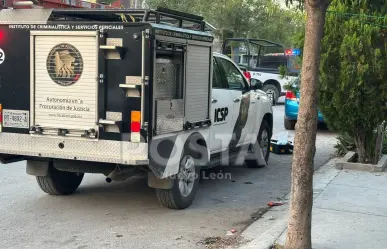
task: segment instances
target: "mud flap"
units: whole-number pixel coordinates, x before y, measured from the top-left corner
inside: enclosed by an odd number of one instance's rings
[[[174,182],[172,178],[168,178],[160,179],[159,178],[155,176],[153,172],[148,172],[148,186],[152,188],[159,189],[172,189]]]
[[[178,173],[178,169],[183,145],[181,140],[176,133],[175,135],[164,136],[154,139],[150,142],[149,147],[149,167],[153,173],[155,177],[159,179],[163,179],[167,177],[165,174],[168,168],[169,170],[169,176],[173,175]]]
[[[182,154],[185,149],[189,149],[200,154],[205,155],[204,158],[196,159],[196,166],[201,167],[207,165],[209,161],[209,152],[206,146],[201,145],[197,142],[200,138],[205,141],[201,133],[195,132],[193,133],[186,133],[169,135],[160,137],[153,139],[149,146],[149,167],[156,177],[160,179],[164,179],[172,177],[179,173],[179,167]]]

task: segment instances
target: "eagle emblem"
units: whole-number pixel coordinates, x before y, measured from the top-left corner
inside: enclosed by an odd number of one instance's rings
[[[69,86],[77,82],[82,74],[83,68],[83,62],[82,57],[80,53],[73,45],[69,44],[59,44],[54,47],[50,52],[47,58],[47,70],[49,75],[53,81],[59,85],[64,86]]]
[[[75,62],[75,58],[70,55],[68,50],[66,50],[59,52],[55,52],[55,67],[56,75],[57,77],[70,78],[74,73],[74,69],[73,71],[74,66],[73,63]]]

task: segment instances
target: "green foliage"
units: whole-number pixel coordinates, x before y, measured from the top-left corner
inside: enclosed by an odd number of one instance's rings
[[[305,38],[305,29],[302,29],[298,32],[294,33],[291,40],[294,47],[302,49],[301,50],[301,51],[303,50]],[[301,56],[300,58],[302,58],[302,53]]]
[[[292,91],[295,95],[296,94],[300,91],[300,84],[301,82],[300,77],[302,76],[300,76],[295,79],[290,81],[283,86],[284,89],[288,91]]]
[[[387,136],[384,136],[383,145],[382,154],[385,154],[386,156],[387,152]]]
[[[218,29],[214,34],[222,39],[225,33],[231,33],[233,37],[239,37],[262,38],[278,42],[288,46],[292,46],[292,35],[302,30],[304,25],[303,14],[293,8],[285,9],[280,7],[280,5],[270,0],[215,0],[211,1],[197,0],[147,0],[146,2],[149,7],[153,8],[160,6],[201,15],[205,17],[205,20],[213,25]]]
[[[368,0],[360,1],[355,3],[344,0],[334,0],[327,14],[325,26],[324,37],[322,41],[321,54],[319,93],[319,108],[330,127],[347,137],[352,137],[357,145],[357,151],[360,155],[359,161],[370,162],[377,158],[376,145],[377,135],[374,131],[377,126],[381,124],[387,114],[387,85],[385,81],[387,77],[387,17],[387,3],[375,4]],[[304,30],[293,36],[293,45],[302,49],[305,35]],[[293,86],[288,85],[289,90],[298,91]],[[286,76],[286,71],[280,73]]]
[[[361,16],[345,17],[337,15],[327,15],[325,27],[325,33],[322,43],[322,49],[320,69],[320,80],[319,91],[320,109],[330,126],[342,134],[347,134],[355,139],[360,162],[370,162],[375,156],[375,136],[374,129],[380,125],[387,115],[387,86],[385,82],[387,78],[387,61],[386,30],[379,27],[383,20],[374,20],[374,24],[366,24]],[[334,1],[331,9],[338,12],[361,13],[372,15],[384,16],[387,14],[384,2],[384,10],[380,4],[371,5],[369,1],[363,0],[362,4],[344,5],[338,1]]]
[[[336,155],[340,157],[344,156],[344,155],[350,151],[355,151],[356,149],[356,145],[354,141],[354,138],[345,133],[338,136],[337,135],[338,143],[334,146],[336,149]]]
[[[282,65],[279,67],[279,70],[280,78],[283,79],[288,75],[288,68]]]

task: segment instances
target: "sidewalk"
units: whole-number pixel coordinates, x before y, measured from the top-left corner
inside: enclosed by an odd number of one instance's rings
[[[312,219],[312,249],[374,249],[387,248],[387,173],[371,173],[358,171],[338,170],[334,168],[335,158],[316,171],[314,175],[314,199]],[[286,235],[288,211],[288,205],[273,208],[264,215],[264,217],[253,224],[242,233],[243,238],[251,241],[239,248],[244,249],[268,249],[274,244],[285,245]]]

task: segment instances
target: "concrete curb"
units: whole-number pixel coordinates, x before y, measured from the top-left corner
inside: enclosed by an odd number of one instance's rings
[[[353,162],[353,158],[355,157],[356,153],[354,152],[348,152],[346,155],[337,162],[336,163],[336,168],[339,169],[354,170],[370,172],[382,172],[387,166],[387,155],[383,155],[382,157],[376,165],[372,164],[367,164],[357,163]]]
[[[257,221],[252,224],[242,233],[242,237],[247,240],[250,240],[250,242],[240,247],[240,249],[267,249],[271,247],[280,236],[286,228],[287,224],[288,216],[288,204],[272,208],[267,212]]]
[[[289,209],[290,193],[283,199],[286,203],[285,205],[272,208],[262,216],[262,218],[250,225],[241,235],[246,240],[251,241],[243,245],[238,249],[269,249],[276,243],[283,245],[285,244]],[[336,158],[332,159],[315,171],[313,185],[314,199],[322,193],[327,186],[341,171],[335,168],[336,163],[339,159]]]

